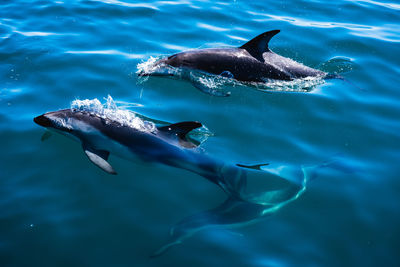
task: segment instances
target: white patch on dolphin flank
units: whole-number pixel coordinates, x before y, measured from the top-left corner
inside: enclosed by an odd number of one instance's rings
[[[139,117],[133,112],[129,110],[119,108],[114,101],[110,95],[106,98],[106,103],[102,104],[97,98],[89,100],[90,99],[80,100],[78,99],[73,101],[71,104],[71,109],[74,110],[85,111],[100,117],[106,119],[120,123],[122,125],[131,127],[144,132],[152,132],[156,131],[156,127],[153,122],[144,120]]]
[[[45,116],[47,117],[61,128],[65,128],[68,129],[73,130],[72,122],[71,119],[68,119],[62,118],[53,114],[54,113],[50,113]]]

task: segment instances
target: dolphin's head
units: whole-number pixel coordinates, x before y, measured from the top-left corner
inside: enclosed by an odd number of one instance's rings
[[[140,64],[139,71],[137,72],[138,76],[173,76],[177,74],[177,68],[181,67],[185,67],[183,63],[185,62],[183,59],[183,53],[180,53],[165,57],[152,62],[150,61]]]
[[[163,64],[174,67],[181,67],[184,61],[182,60],[183,58],[184,53],[179,53],[161,59],[160,62],[162,64]]]
[[[34,122],[41,126],[51,130],[55,130],[63,132],[70,133],[74,130],[73,127],[73,123],[72,125],[71,120],[73,117],[73,111],[70,109],[64,109],[66,110],[61,110],[53,112],[49,112],[34,118]]]

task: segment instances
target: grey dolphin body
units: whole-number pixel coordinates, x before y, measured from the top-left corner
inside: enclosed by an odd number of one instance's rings
[[[240,187],[241,173],[239,167],[231,166],[237,174],[237,181],[233,182],[235,179],[226,180],[219,174],[224,164],[211,158],[195,149],[196,145],[188,139],[186,135],[192,130],[203,126],[198,122],[183,122],[169,125],[148,130],[139,129],[128,125],[124,125],[117,121],[99,116],[90,112],[71,109],[59,110],[61,111],[50,112],[34,118],[34,121],[41,126],[61,133],[81,142],[84,151],[90,160],[101,169],[111,174],[116,174],[115,170],[108,162],[108,158],[111,153],[126,159],[130,160],[138,158],[145,161],[150,161],[162,163],[171,166],[185,169],[198,174],[221,187],[225,191],[235,197],[239,191],[236,187]]]
[[[268,46],[270,39],[275,35],[281,31],[277,30],[272,30],[259,35],[238,48],[220,48],[202,49],[178,53],[162,59],[155,63],[157,67],[163,65],[192,70],[200,70],[212,74],[234,79],[243,82],[247,82],[262,83],[269,79],[284,80],[288,81],[301,78],[310,77],[324,77],[328,74],[319,70],[308,67],[291,59],[279,55],[271,51]],[[147,73],[142,72],[138,75],[147,76],[154,75],[156,76],[165,74],[160,67],[160,72],[155,71]],[[193,84],[198,88],[207,93],[213,94],[214,92],[201,87],[199,84]]]

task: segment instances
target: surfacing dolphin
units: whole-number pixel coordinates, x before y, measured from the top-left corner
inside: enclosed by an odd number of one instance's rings
[[[171,76],[175,74],[167,68],[170,67],[188,70],[196,70],[228,78],[247,83],[264,83],[269,80],[281,80],[288,81],[310,77],[318,77],[322,78],[327,77],[327,73],[319,70],[308,67],[291,59],[279,55],[271,51],[268,45],[271,38],[281,30],[272,30],[259,35],[238,48],[218,48],[200,49],[178,53],[161,59],[154,63],[150,71],[138,70],[138,76]],[[191,73],[186,77],[191,80],[194,86],[204,92],[212,95],[221,96],[225,96],[229,95],[205,84],[200,81],[195,81]]]
[[[157,128],[154,123],[144,121],[132,113],[124,116],[133,116],[127,120],[121,121],[108,111],[107,115],[80,109],[71,108],[43,114],[34,118],[34,122],[52,131],[60,133],[80,142],[85,153],[91,162],[110,175],[117,173],[108,161],[109,155],[113,154],[129,160],[135,160],[139,159],[149,162],[156,162],[191,171],[202,176],[222,188],[225,192],[233,197],[241,198],[240,191],[243,174],[240,167],[234,166],[228,167],[223,163],[210,157],[196,149],[197,145],[188,138],[188,133],[193,130],[202,127],[201,123],[193,121],[181,122]],[[220,169],[228,170],[232,177],[226,177]]]

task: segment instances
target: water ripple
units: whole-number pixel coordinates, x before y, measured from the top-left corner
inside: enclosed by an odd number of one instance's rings
[[[229,31],[229,29],[215,26],[209,24],[201,23],[200,22],[196,24],[197,26],[197,27],[210,30],[212,31],[219,32]]]
[[[347,1],[358,3],[365,3],[377,6],[379,6],[395,10],[400,10],[400,4],[392,3],[379,2],[370,0],[349,0]]]
[[[89,54],[108,55],[116,55],[125,57],[129,59],[140,59],[144,58],[144,55],[127,53],[116,50],[88,50],[84,51],[67,51],[64,53],[73,54]]]
[[[97,266],[127,265],[142,266],[185,266],[193,262],[193,266],[215,265],[244,266],[325,265],[327,261],[333,266],[382,265],[382,259],[395,266],[398,261],[398,238],[394,238],[400,222],[399,181],[400,133],[398,120],[400,113],[398,82],[400,75],[400,53],[399,0],[287,1],[175,0],[19,0],[0,3],[0,137],[3,141],[0,171],[0,257],[3,265],[26,265],[51,266],[58,261],[81,266],[82,262]],[[109,94],[122,101],[116,105],[167,122],[196,120],[206,124],[215,135],[200,145],[206,153],[227,162],[252,164],[278,162],[298,165],[321,162],[336,154],[342,155],[346,164],[357,171],[346,175],[324,168],[319,179],[312,182],[306,195],[266,221],[238,230],[245,235],[240,240],[227,239],[215,231],[202,234],[161,258],[148,261],[148,255],[163,239],[170,224],[186,215],[222,202],[225,195],[207,181],[182,171],[142,162],[135,165],[112,157],[110,161],[122,172],[113,180],[95,168],[91,168],[79,146],[62,137],[55,136],[43,143],[39,140],[44,131],[32,122],[33,117],[47,111],[67,107],[72,99],[95,99]],[[232,92],[230,98],[215,98],[199,92],[190,82],[152,76],[145,82],[135,74],[136,69],[151,71],[154,55],[169,54],[188,49],[239,45],[265,31],[280,28],[283,33],[272,40],[273,50],[282,55],[328,72],[336,72],[365,91],[339,79],[322,81],[309,93],[294,92],[297,84],[281,82],[270,83],[271,88],[224,83],[221,89]],[[191,78],[212,86],[222,82],[200,74]]]
[[[191,49],[189,47],[181,46],[173,44],[170,44],[164,43],[159,45],[161,46],[171,50],[182,51]]]
[[[90,0],[96,2],[101,2],[107,4],[116,5],[125,7],[136,8],[147,8],[157,10],[159,10],[160,9],[155,6],[150,4],[144,3],[129,3],[121,1],[115,0]]]
[[[244,42],[249,41],[245,38],[233,35],[225,35],[228,37],[232,39],[242,41],[246,41]]]
[[[250,14],[255,16],[268,17],[265,19],[253,19],[259,22],[275,20],[288,22],[293,25],[305,27],[326,28],[344,28],[352,31],[352,34],[358,36],[362,37],[366,37],[392,42],[400,42],[400,29],[395,25],[388,25],[376,26],[357,24],[352,23],[330,22],[308,20],[292,17],[258,13],[259,12],[248,11],[246,12]]]
[[[101,2],[107,4],[115,5],[132,8],[147,8],[159,11],[161,9],[158,7],[167,6],[171,6],[186,5],[192,8],[198,9],[201,7],[193,5],[190,1],[181,0],[175,1],[158,1],[151,3],[153,4],[145,3],[130,3],[122,1],[116,0],[92,0],[90,1]]]
[[[33,31],[27,32],[19,31],[15,30],[14,32],[22,35],[30,37],[35,36],[46,36],[55,35],[59,35],[61,34],[50,32],[45,32]]]

